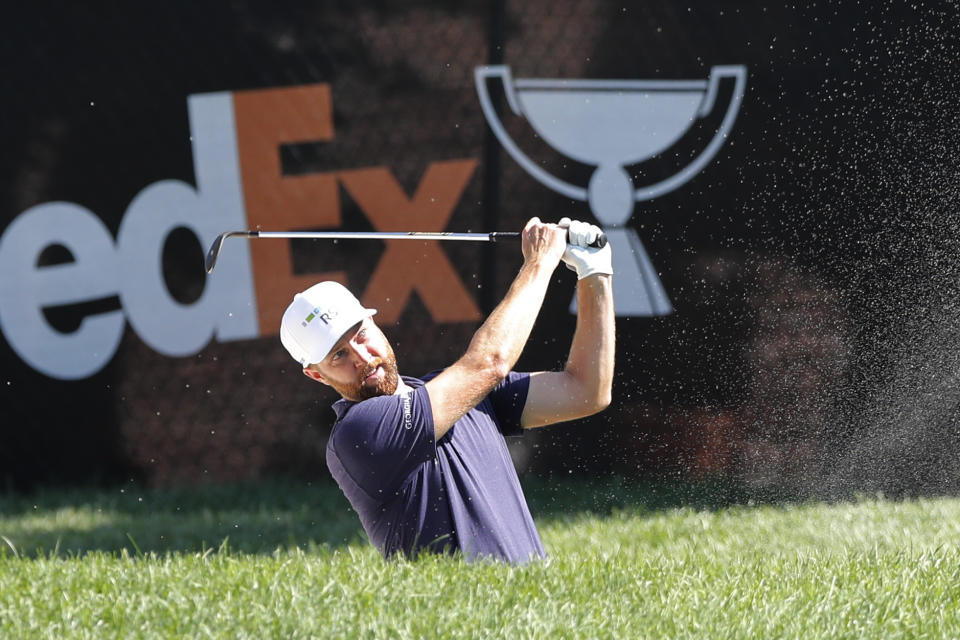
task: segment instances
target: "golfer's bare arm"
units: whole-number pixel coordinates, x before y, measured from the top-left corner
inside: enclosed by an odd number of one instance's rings
[[[426,385],[431,404],[436,439],[440,438],[465,414],[479,403],[498,384],[503,380],[516,363],[529,336],[541,307],[553,273],[566,246],[566,231],[555,226],[542,224],[536,217],[526,224],[522,240],[524,262],[505,297],[476,332],[463,356]]]
[[[599,412],[610,404],[612,380],[614,371],[615,327],[611,275],[592,275],[577,281],[577,300],[578,310],[577,323],[568,358],[564,370],[559,372],[540,372],[531,374],[529,390],[521,421],[523,428],[531,428],[579,418]]]

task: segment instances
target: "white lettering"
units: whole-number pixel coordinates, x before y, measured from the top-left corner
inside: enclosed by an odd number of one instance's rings
[[[76,331],[66,334],[52,328],[44,317],[43,308],[101,299],[118,294],[118,273],[116,256],[110,232],[99,218],[87,209],[73,203],[53,202],[32,207],[20,215],[8,226],[0,240],[0,325],[12,349],[34,369],[56,379],[79,379],[95,374],[113,357],[123,333],[124,319],[121,311],[104,313],[84,318]],[[74,259],[71,263],[37,267],[37,259],[44,248],[58,244],[68,248]]]
[[[204,223],[198,233],[204,251],[212,244],[218,234],[224,231],[246,229],[248,225],[244,201],[232,95],[228,92],[192,95],[188,97],[188,107],[193,145],[193,156],[198,190],[203,195]],[[207,275],[206,288],[216,290],[212,313],[216,314],[216,337],[222,341],[249,339],[259,337],[258,315],[250,251],[248,242],[234,240],[232,245],[220,254],[214,274]]]
[[[202,296],[192,305],[179,304],[170,294],[162,275],[162,251],[168,235],[179,226],[191,229],[205,248],[223,231],[245,229],[246,225],[231,95],[227,92],[189,96],[188,101],[197,189],[181,181],[165,180],[146,187],[133,199],[121,222],[115,246],[102,220],[78,204],[60,202],[43,204],[21,213],[0,236],[0,329],[15,352],[34,369],[57,379],[79,379],[95,374],[113,358],[122,336],[125,316],[121,310],[85,317],[77,330],[67,335],[49,326],[42,309],[119,295],[131,325],[145,342],[160,353],[176,356],[190,355],[202,349],[213,336],[223,341],[258,337],[258,324],[250,253],[247,243],[237,242],[221,255],[216,272],[207,278]],[[74,257],[73,263],[36,267],[40,252],[54,244],[64,245]]]

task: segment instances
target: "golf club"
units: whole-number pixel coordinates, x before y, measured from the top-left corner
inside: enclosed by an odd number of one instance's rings
[[[217,236],[206,255],[205,266],[207,273],[212,273],[215,267],[224,242],[227,238],[234,237],[249,238],[300,239],[355,240],[369,239],[390,240],[400,239],[495,242],[501,239],[520,238],[521,232],[456,233],[452,232],[338,232],[286,231],[263,231],[245,230],[224,232]],[[590,246],[602,249],[607,243],[606,235],[601,233]]]

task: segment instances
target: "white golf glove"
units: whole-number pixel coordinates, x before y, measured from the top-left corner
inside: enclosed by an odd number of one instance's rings
[[[568,230],[568,243],[562,259],[568,268],[576,272],[579,280],[591,275],[600,274],[612,275],[612,251],[609,244],[600,249],[587,246],[602,233],[601,229],[595,225],[579,221],[573,221],[564,216],[557,225]]]

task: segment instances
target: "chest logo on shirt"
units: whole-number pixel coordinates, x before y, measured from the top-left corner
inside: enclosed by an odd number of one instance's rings
[[[402,403],[403,411],[404,429],[411,429],[413,425],[412,416],[412,411],[410,394],[409,392],[404,395]]]

